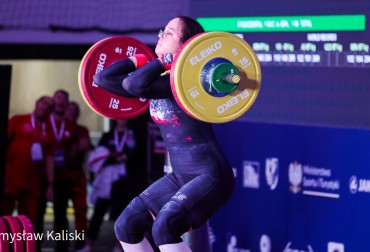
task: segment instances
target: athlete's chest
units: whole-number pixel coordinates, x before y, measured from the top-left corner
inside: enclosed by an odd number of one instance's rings
[[[180,118],[180,114],[184,112],[174,103],[175,102],[170,99],[159,99],[157,100],[151,100],[150,103],[150,114],[152,118],[155,123],[160,124],[173,125],[174,127],[179,126],[181,126]]]

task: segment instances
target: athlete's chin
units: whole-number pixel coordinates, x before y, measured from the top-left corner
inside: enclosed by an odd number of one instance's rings
[[[160,45],[157,45],[155,49],[155,53],[158,55],[162,55],[163,54],[162,49]]]

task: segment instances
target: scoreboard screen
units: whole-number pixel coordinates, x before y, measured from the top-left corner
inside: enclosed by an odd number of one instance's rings
[[[261,90],[255,103],[247,113],[238,120],[247,121],[358,128],[370,128],[370,55],[369,51],[370,37],[369,25],[370,9],[370,1],[353,1],[331,0],[316,1],[302,0],[284,0],[232,1],[227,3],[223,1],[201,1],[191,1],[192,16],[196,17],[206,31],[224,31],[233,33],[241,37],[250,44],[257,56],[261,65],[262,79]]]

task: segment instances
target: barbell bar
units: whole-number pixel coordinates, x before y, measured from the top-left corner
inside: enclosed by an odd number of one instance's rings
[[[226,123],[238,118],[248,111],[255,101],[261,88],[261,68],[257,57],[250,45],[244,40],[236,35],[225,32],[209,32],[196,35],[181,46],[172,63],[170,75],[172,93],[179,106],[189,115],[199,120],[212,123]],[[114,62],[140,53],[146,55],[150,61],[155,58],[150,48],[139,41],[129,37],[119,36],[101,40],[92,46],[85,54],[80,64],[79,73],[79,87],[84,100],[94,111],[103,116],[114,119],[125,118],[130,118],[144,113],[148,107],[148,100],[120,97],[94,85],[93,78],[94,74],[100,71]]]

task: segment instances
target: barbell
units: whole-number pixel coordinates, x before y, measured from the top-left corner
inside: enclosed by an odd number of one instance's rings
[[[241,117],[255,102],[261,87],[261,71],[258,59],[253,50],[247,42],[236,35],[225,32],[206,32],[194,36],[181,46],[172,63],[170,74],[171,90],[176,101],[183,110],[191,116],[199,120],[212,123],[225,123]],[[81,61],[78,74],[80,91],[85,101],[94,111],[103,116],[115,119],[135,117],[145,112],[148,108],[149,104],[147,99],[139,98],[129,98],[118,96],[98,87],[93,80],[94,75],[116,61],[138,54],[145,54],[150,61],[157,58],[150,48],[141,42],[133,38],[124,36],[117,36],[100,40],[88,50]]]

